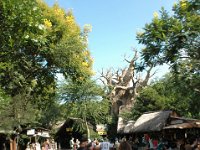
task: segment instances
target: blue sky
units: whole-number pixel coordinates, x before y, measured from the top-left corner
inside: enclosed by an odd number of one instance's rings
[[[92,31],[89,35],[89,48],[94,59],[94,70],[97,72],[101,70],[102,68],[107,69],[112,67],[117,69],[123,67],[128,65],[124,60],[124,54],[126,57],[133,55],[132,49],[135,48],[139,50],[142,46],[138,44],[135,38],[136,36],[136,32],[142,29],[146,23],[150,22],[153,17],[153,13],[160,10],[162,6],[170,12],[173,5],[176,0],[57,0],[58,4],[66,10],[72,9],[74,15],[78,24],[82,27],[86,24],[92,24]],[[51,6],[56,0],[44,0]]]

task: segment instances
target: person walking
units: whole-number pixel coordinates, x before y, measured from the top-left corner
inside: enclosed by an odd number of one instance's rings
[[[114,146],[115,150],[119,150],[119,146],[120,144],[118,140],[118,138],[116,138],[115,141]]]
[[[126,141],[122,141],[119,146],[119,149],[117,150],[132,150],[132,148],[130,144]]]
[[[76,149],[78,149],[80,146],[80,142],[77,138],[75,144],[76,145]]]
[[[80,147],[76,150],[86,150],[88,142],[88,139],[86,137],[82,137],[80,140]]]
[[[42,150],[48,150],[50,148],[50,144],[49,139],[46,139],[44,143],[42,145]]]
[[[72,136],[72,139],[70,141],[70,149],[73,150],[74,150],[74,146],[75,142],[74,143],[74,138]]]
[[[107,138],[106,138],[103,140],[104,141],[100,143],[100,149],[103,150],[110,150],[110,149],[112,146],[110,142],[109,142]]]

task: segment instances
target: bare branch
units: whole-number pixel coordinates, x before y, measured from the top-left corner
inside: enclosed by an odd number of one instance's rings
[[[129,59],[124,58],[125,61],[129,63],[131,63],[131,61],[127,60]]]
[[[125,86],[117,86],[113,89],[121,89],[125,90],[129,87]]]
[[[153,66],[152,64],[148,70],[147,69],[147,73],[145,77],[145,79],[139,84],[143,87],[146,86],[149,80],[156,72],[156,70],[152,75],[151,72],[153,68]]]
[[[106,83],[103,79],[99,78],[100,81],[105,85],[107,85],[107,81]]]

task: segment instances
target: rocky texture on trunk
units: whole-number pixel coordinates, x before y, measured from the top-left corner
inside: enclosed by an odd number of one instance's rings
[[[129,110],[134,104],[136,97],[141,89],[146,86],[149,80],[152,75],[150,74],[153,67],[153,66],[148,68],[148,70],[146,70],[146,76],[142,79],[140,75],[136,72],[136,68],[137,52],[135,52],[135,54],[133,58],[129,61],[130,60],[125,59],[128,64],[129,64],[127,68],[122,69],[118,69],[117,71],[110,69],[106,71],[102,70],[101,75],[101,81],[108,87],[109,91],[108,90],[110,100],[111,100],[112,105],[111,110],[112,115],[117,116],[124,110]]]

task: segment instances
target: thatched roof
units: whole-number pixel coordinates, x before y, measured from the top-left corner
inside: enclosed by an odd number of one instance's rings
[[[80,132],[79,133],[85,132],[86,128],[85,122],[84,120],[80,118],[68,117],[66,120],[62,121],[58,121],[52,128],[52,132],[56,134],[58,134],[62,133],[62,132],[67,130],[67,129],[71,131],[69,132],[78,132],[76,133]],[[89,123],[87,123],[90,130],[94,130],[94,126],[88,122]]]
[[[68,117],[67,119],[62,121],[58,121],[52,128],[52,131],[53,129],[55,133],[56,131],[56,133],[62,131],[60,130],[65,130],[66,127],[72,127],[75,122],[81,123],[82,121],[83,123],[83,120],[79,118]]]
[[[156,112],[149,112],[142,115],[137,119],[131,131],[130,132],[135,133],[144,132],[142,133],[147,132],[161,131],[166,124],[168,119],[172,113],[172,111],[160,111]]]
[[[183,123],[171,125],[164,127],[164,129],[183,129],[196,128],[200,128],[200,122],[186,122],[184,123]]]
[[[118,128],[117,131],[118,134],[124,134],[124,128],[125,126]]]
[[[184,129],[195,128],[199,128],[200,130],[200,120],[196,119],[189,118],[179,117],[171,117],[171,121],[169,125],[163,128],[166,129]]]
[[[117,133],[120,134],[124,134],[124,128],[127,122],[122,119],[124,118],[120,117],[118,119],[117,129]]]
[[[120,134],[142,133],[153,132],[162,131],[160,130],[166,129],[164,130],[171,129],[183,129],[196,128],[200,129],[200,120],[188,118],[180,117],[177,116],[176,112],[172,111],[157,111],[155,112],[149,112],[145,113],[138,118],[135,122],[133,121],[124,122],[122,118],[119,118],[118,125],[117,133]]]
[[[126,135],[127,134],[131,133],[131,129],[132,131],[134,126],[135,121],[131,121],[133,120],[129,121],[128,120],[127,126],[126,124],[123,131]]]

